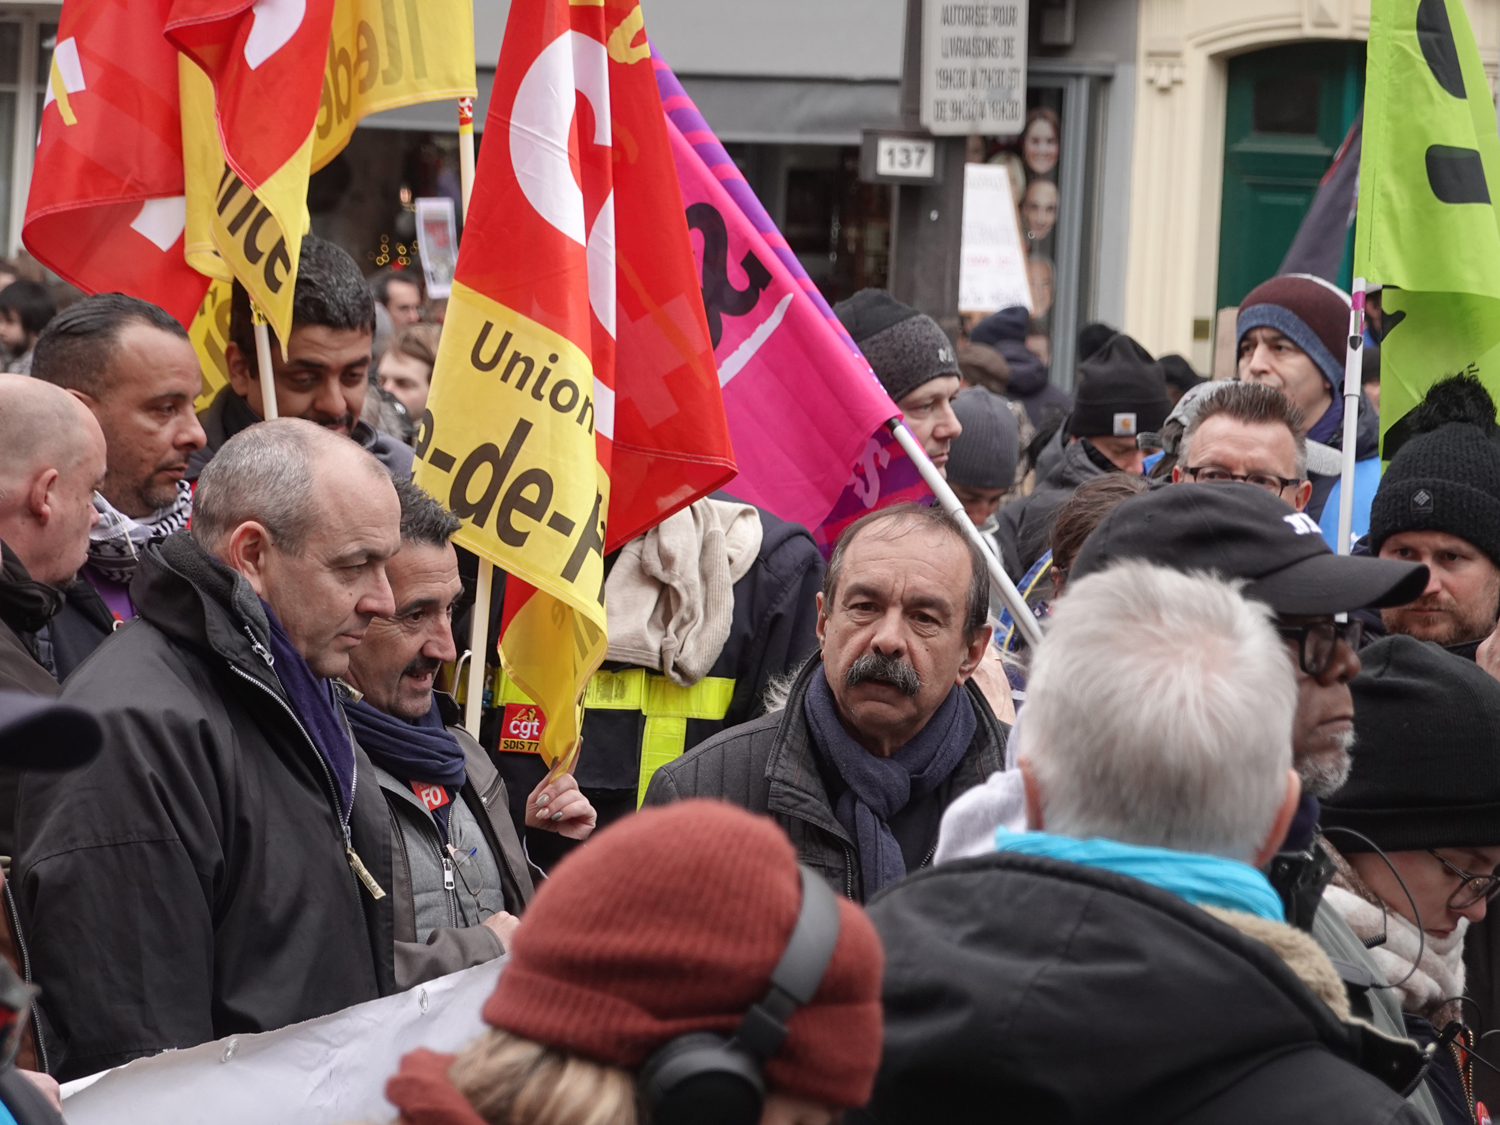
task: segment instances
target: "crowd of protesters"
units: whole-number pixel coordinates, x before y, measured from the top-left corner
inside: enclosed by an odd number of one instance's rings
[[[58,304],[33,281],[0,288],[0,341],[16,362],[0,379],[0,954],[0,1008],[18,1068],[0,1071],[0,1102],[20,1121],[56,1114],[57,1082],[237,1033],[273,1031],[505,957],[482,1036],[457,1055],[409,1054],[385,1092],[408,1125],[962,1121],[1393,1122],[1479,1125],[1500,1085],[1480,1038],[1500,1014],[1500,927],[1485,914],[1500,874],[1500,431],[1493,399],[1469,376],[1441,380],[1378,451],[1378,378],[1358,403],[1353,552],[1336,553],[1348,297],[1311,276],[1277,277],[1252,291],[1238,313],[1236,378],[1211,380],[1101,324],[1084,329],[1074,395],[1053,386],[1019,308],[979,321],[959,341],[885,292],[864,290],[834,309],[963,505],[879,508],[847,527],[825,563],[809,531],[723,492],[694,502],[607,560],[608,656],[586,692],[582,754],[558,777],[505,724],[529,700],[491,657],[479,735],[463,726],[456,669],[470,633],[476,560],[452,541],[462,522],[410,479],[441,329],[412,274],[365,279],[347,253],[312,236],[303,243],[290,337],[271,353],[279,420],[267,423],[246,295],[232,300],[225,384],[199,413],[199,359],[182,326],[156,306],[114,293]],[[979,529],[1045,628],[1043,644],[1027,648],[963,519]]]

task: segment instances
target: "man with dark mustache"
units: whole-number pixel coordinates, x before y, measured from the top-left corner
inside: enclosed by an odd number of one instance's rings
[[[451,631],[452,606],[462,589],[455,549],[448,541],[461,522],[415,484],[404,480],[395,482],[401,509],[401,548],[386,566],[396,612],[372,622],[362,643],[351,652],[346,680],[363,696],[345,707],[355,736],[372,761],[388,810],[393,836],[394,969],[398,987],[406,988],[505,954],[533,888],[527,857],[511,814],[505,785],[490,758],[461,726],[458,706],[450,697],[433,691],[434,672],[457,655]],[[597,814],[570,774],[537,785],[526,801],[526,825],[582,841],[592,833]]]
[[[1006,732],[970,678],[989,644],[987,570],[952,516],[935,507],[900,505],[870,514],[847,528],[836,545],[818,601],[817,631],[821,653],[799,672],[784,709],[723,732],[656,772],[644,802],[658,805],[690,797],[716,797],[772,817],[788,832],[802,862],[822,874],[837,891],[859,902],[931,861],[943,811],[955,798],[1003,767]]]
[[[413,453],[410,446],[360,420],[368,389],[375,318],[374,300],[352,256],[333,243],[309,234],[303,238],[295,286],[292,328],[287,338],[285,358],[274,330],[269,334],[278,416],[303,418],[351,439],[373,454],[394,476],[405,479],[411,476]],[[233,288],[229,334],[224,356],[230,381],[200,415],[207,442],[191,459],[188,479],[194,479],[226,440],[265,416],[249,297],[237,281]]]

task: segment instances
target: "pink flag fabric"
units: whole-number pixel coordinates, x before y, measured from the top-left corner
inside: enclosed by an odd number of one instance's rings
[[[810,528],[827,553],[843,526],[875,507],[928,494],[914,466],[883,426],[899,411],[669,67],[653,49],[653,60],[689,226],[699,259],[705,307],[739,474],[726,488],[738,497]]]

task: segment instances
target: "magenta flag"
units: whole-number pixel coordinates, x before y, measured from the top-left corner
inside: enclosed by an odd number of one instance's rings
[[[846,523],[879,505],[927,494],[916,469],[883,427],[899,411],[669,67],[653,49],[653,60],[688,222],[699,261],[705,307],[739,474],[727,487],[734,495],[811,529],[826,550]]]

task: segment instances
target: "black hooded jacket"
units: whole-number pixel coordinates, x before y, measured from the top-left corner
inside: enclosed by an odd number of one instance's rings
[[[884,1057],[866,1117],[887,1125],[982,1122],[1221,1125],[1279,1122],[1327,1125],[1418,1125],[1423,1119],[1396,1091],[1419,1078],[1423,1062],[1415,1045],[1339,1019],[1269,944],[1254,940],[1176,895],[1114,873],[1041,857],[997,853],[924,869],[881,893],[868,908],[886,949]]]
[[[1379,415],[1366,396],[1362,394],[1358,396],[1358,416],[1356,432],[1356,460],[1361,461],[1378,456],[1380,442]],[[1334,484],[1340,479],[1339,475],[1327,475],[1309,472],[1308,477],[1313,486],[1305,511],[1314,521],[1319,519]],[[1341,424],[1326,444],[1335,449],[1342,449],[1343,429]]]
[[[71,676],[61,698],[93,710],[104,728],[103,750],[90,765],[68,774],[24,777],[18,833],[23,845],[14,878],[44,1012],[55,1030],[54,1073],[68,1080],[171,1048],[183,1048],[237,1032],[258,1032],[317,1017],[394,991],[391,898],[376,899],[357,879],[345,849],[351,846],[382,890],[392,888],[389,815],[371,765],[356,745],[356,785],[346,837],[329,774],[268,663],[268,625],[259,601],[243,578],[205,553],[184,531],[144,551],[130,593],[142,616],[115,633]]]
[[[1047,367],[1038,356],[1025,347],[1025,342],[1030,316],[1024,306],[1015,306],[995,313],[976,324],[968,337],[975,343],[992,347],[1006,359],[1010,372],[1006,392],[1007,397],[1022,402],[1033,425],[1041,428],[1063,416],[1071,409],[1071,398],[1066,392],[1050,383]]]

